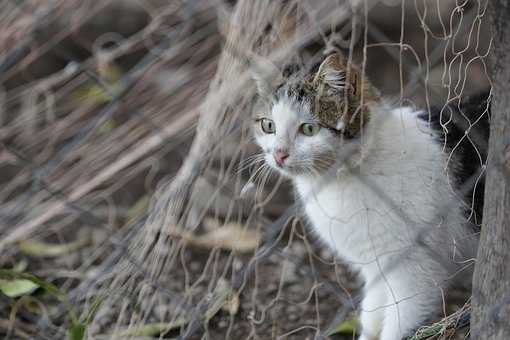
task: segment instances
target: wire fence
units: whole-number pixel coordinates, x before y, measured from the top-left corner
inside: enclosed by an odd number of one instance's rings
[[[336,327],[351,317],[359,305],[362,283],[343,261],[312,235],[288,182],[258,167],[257,150],[249,130],[255,87],[248,71],[253,54],[266,57],[283,69],[289,65],[310,71],[329,51],[339,50],[360,66],[383,95],[398,104],[422,109],[430,120],[439,117],[444,133],[457,134],[456,143],[444,140],[448,170],[467,152],[474,160],[460,182],[451,179],[456,201],[437,208],[437,220],[441,220],[461,200],[474,227],[480,225],[484,173],[487,154],[488,94],[478,96],[491,87],[485,60],[491,49],[486,13],[486,0],[361,1],[193,1],[46,1],[27,1],[0,3],[0,148],[0,267],[32,273],[57,286],[65,297],[23,294],[16,299],[0,296],[0,333],[9,338],[62,339],[82,324],[88,338],[267,339],[355,338]],[[462,304],[462,293],[457,301],[445,302],[442,321],[417,332],[414,339],[453,337],[456,329],[469,323],[469,307]],[[359,178],[378,197],[404,221],[417,223],[377,182]],[[408,253],[427,248],[427,228],[423,230]],[[347,160],[353,154],[347,149],[342,156]],[[474,96],[476,105],[464,98]]]

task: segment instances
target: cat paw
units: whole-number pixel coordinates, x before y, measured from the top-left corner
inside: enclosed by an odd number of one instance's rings
[[[377,336],[373,336],[365,334],[361,334],[361,336],[357,339],[360,340],[378,340]]]

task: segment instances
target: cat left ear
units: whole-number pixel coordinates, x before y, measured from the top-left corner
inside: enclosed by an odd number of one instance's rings
[[[282,76],[280,71],[274,63],[267,59],[253,53],[250,57],[250,65],[249,70],[253,79],[254,79],[257,87],[258,93],[261,97],[269,97],[277,87],[282,81]]]

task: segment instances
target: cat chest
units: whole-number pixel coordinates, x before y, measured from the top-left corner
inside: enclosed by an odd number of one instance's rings
[[[297,183],[297,189],[311,227],[320,238],[346,260],[356,262],[363,262],[370,261],[382,253],[390,252],[400,237],[400,224],[398,220],[386,204],[372,192],[368,190],[364,184],[353,181],[339,184],[331,183],[319,189],[308,186],[304,183]]]

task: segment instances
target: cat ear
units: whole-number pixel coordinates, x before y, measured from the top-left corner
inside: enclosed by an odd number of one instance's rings
[[[344,56],[338,53],[335,53],[330,55],[321,63],[313,81],[316,86],[323,91],[326,90],[329,95],[337,95],[345,92],[345,90],[351,90],[350,94],[355,95],[358,87],[359,71],[354,65],[348,65],[348,62]]]
[[[266,58],[260,56],[253,53],[250,57],[250,65],[249,70],[251,75],[255,82],[257,87],[258,93],[261,97],[266,97],[270,96],[277,87],[282,81],[282,75],[280,71],[275,64]]]

